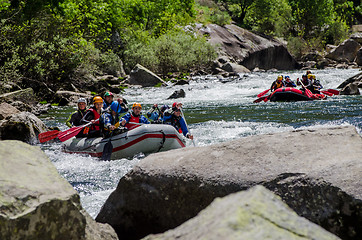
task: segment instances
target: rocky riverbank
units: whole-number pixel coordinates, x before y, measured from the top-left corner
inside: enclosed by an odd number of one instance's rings
[[[280,196],[283,201],[299,215],[319,225],[343,239],[360,239],[362,235],[361,229],[362,219],[361,159],[362,153],[362,140],[354,127],[337,127],[311,130],[301,130],[283,133],[255,136],[211,146],[182,149],[151,155],[144,159],[130,172],[120,180],[116,190],[109,197],[96,219],[98,222],[107,223],[113,226],[119,236],[131,239],[136,239],[152,233],[159,233],[176,227],[195,216],[216,198],[247,189],[256,185],[263,185],[275,194]],[[189,222],[187,231],[182,226],[184,235],[193,228]],[[205,233],[214,229],[202,229]],[[200,221],[200,228],[205,228]],[[259,208],[266,209],[266,205]]]
[[[169,229],[165,234],[149,235],[147,239],[197,239],[204,238],[217,239],[235,236],[258,240],[262,236],[267,236],[271,239],[336,239],[361,239],[362,207],[361,170],[362,140],[354,127],[335,127],[304,130],[255,136],[215,145],[182,149],[161,153],[153,154],[145,158],[120,180],[116,190],[111,194],[98,215],[95,222],[81,207],[78,194],[58,173],[50,161],[39,148],[17,141],[0,141],[0,158],[1,162],[0,177],[0,235],[2,239],[118,239],[111,227],[100,223],[110,223],[120,239],[138,239],[153,233],[161,233]],[[214,202],[215,198],[225,197]]]
[[[25,239],[72,239],[76,240],[85,239],[91,240],[118,239],[114,231],[109,225],[105,224],[96,223],[81,206],[79,196],[69,183],[61,177],[54,166],[45,154],[41,151],[39,147],[31,146],[19,141],[0,141],[0,239],[6,240]]]

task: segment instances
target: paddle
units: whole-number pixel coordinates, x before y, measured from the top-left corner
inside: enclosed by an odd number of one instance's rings
[[[258,94],[257,97],[259,98],[265,95],[270,89],[268,89]]]
[[[313,95],[310,90],[305,87],[302,81],[299,81],[302,86],[304,89],[307,96],[307,97],[312,98],[312,94]]]
[[[40,143],[43,143],[51,140],[56,138],[60,132],[59,130],[51,130],[53,131],[44,132],[39,134],[38,137]]]
[[[102,155],[102,160],[109,161],[111,158],[112,153],[113,149],[113,145],[112,144],[111,139],[113,135],[114,131],[111,131],[111,132],[108,142],[105,144]],[[117,129],[120,125],[120,123],[118,122],[114,125]]]
[[[77,135],[83,128],[88,126],[94,123],[90,122],[86,124],[85,125],[73,127],[67,130],[60,132],[58,135],[59,140],[63,142]],[[94,121],[98,121],[100,119],[98,119]]]
[[[320,92],[324,94],[329,96],[333,96],[333,93],[329,93],[331,92],[321,90]]]
[[[269,99],[268,98],[270,95],[266,96],[264,96],[257,99],[252,102],[256,103],[260,102],[264,100],[265,102]]]
[[[189,133],[190,135],[191,133],[189,129],[187,124],[186,119],[183,113],[182,108],[180,108],[181,113],[184,119],[186,127]],[[193,144],[196,148],[196,145],[194,139],[192,139]]]
[[[339,95],[340,93],[340,91],[333,89],[328,89],[327,91],[335,95]]]

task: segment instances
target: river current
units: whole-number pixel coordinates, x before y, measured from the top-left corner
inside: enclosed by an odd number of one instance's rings
[[[290,71],[288,72],[267,72],[242,74],[238,77],[226,78],[211,76],[194,77],[189,85],[155,88],[127,88],[122,95],[130,103],[141,102],[145,113],[154,103],[160,104],[172,104],[175,100],[166,100],[175,90],[182,89],[186,92],[186,97],[176,100],[183,102],[183,109],[190,132],[194,135],[195,141],[198,146],[205,146],[253,135],[289,131],[296,129],[350,125],[354,125],[362,136],[362,96],[334,96],[322,101],[289,102],[285,103],[266,102],[253,103],[259,93],[269,88],[271,84],[279,74],[288,75],[295,81],[297,77],[301,78],[305,71]],[[119,179],[129,171],[133,166],[145,156],[141,153],[132,159],[120,159],[113,161],[103,161],[89,156],[68,154],[61,152],[61,143],[46,143],[41,146],[63,177],[79,192],[82,204],[92,217],[96,217],[100,209],[110,194],[116,187]],[[312,71],[321,82],[325,89],[335,88],[346,79],[357,74],[360,70],[354,69],[347,70],[337,69]],[[67,128],[64,123],[71,112],[76,109],[70,107],[55,107],[47,114],[40,117],[49,126],[58,126],[62,131]],[[192,142],[188,141],[188,147],[193,147]]]

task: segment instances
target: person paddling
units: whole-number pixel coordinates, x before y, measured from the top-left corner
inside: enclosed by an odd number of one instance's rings
[[[289,76],[285,76],[285,78],[284,83],[285,87],[292,87],[292,88],[296,87],[296,84],[291,80]]]
[[[277,89],[285,86],[284,82],[283,81],[283,77],[284,76],[280,75],[276,78],[278,79],[274,81],[271,86],[270,90],[271,92]]]
[[[182,106],[182,104],[180,103],[174,103],[172,109],[171,115],[165,115],[162,120],[165,124],[169,124],[175,127],[176,129],[179,133],[183,133],[184,136],[192,140],[193,140],[193,135],[190,134],[187,127],[186,123],[184,119],[181,115],[181,109],[177,106]]]
[[[117,126],[118,125],[119,126],[120,125],[119,121],[120,119],[119,117],[122,112],[122,108],[118,102],[117,101],[113,101],[108,111],[102,114],[100,119],[101,127],[104,139],[105,138],[107,138],[113,135],[119,134],[121,131]]]
[[[81,123],[81,119],[83,118],[86,111],[87,103],[86,99],[84,98],[79,98],[77,102],[78,108],[78,110],[72,113],[66,121],[66,125],[70,128],[74,126],[78,126],[82,125]]]
[[[131,122],[138,123],[148,124],[150,123],[147,118],[142,115],[141,113],[142,107],[140,103],[134,103],[132,106],[132,112],[130,112],[125,115],[121,118],[121,126],[125,126],[126,124]]]
[[[87,127],[81,132],[83,136],[92,137],[100,137],[101,135],[99,119],[100,118],[103,104],[103,99],[99,96],[97,96],[93,98],[93,104],[94,106],[88,109],[81,121],[82,125],[87,123],[92,122],[92,126],[91,124],[90,127]]]

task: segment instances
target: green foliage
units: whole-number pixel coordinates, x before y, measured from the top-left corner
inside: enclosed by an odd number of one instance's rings
[[[196,3],[195,7],[199,14],[196,19],[196,23],[197,22],[205,24],[213,23],[222,26],[226,25],[231,23],[231,18],[227,12],[221,10],[219,6],[214,2],[211,0],[197,0]]]
[[[264,33],[270,35],[274,35],[280,37],[285,37],[290,30],[291,26],[292,15],[291,8],[288,4],[287,0],[255,0],[247,14],[246,19],[246,24],[251,27],[252,30]]]
[[[215,49],[211,45],[207,43],[206,39],[199,37],[181,31],[179,32],[173,32],[163,35],[158,38],[153,38],[149,39],[149,43],[146,43],[135,40],[129,43],[125,52],[125,57],[128,61],[127,62],[126,68],[131,68],[138,63],[146,67],[155,72],[160,72],[165,76],[169,72],[180,72],[194,69],[194,70],[206,67],[215,59],[216,55]]]

